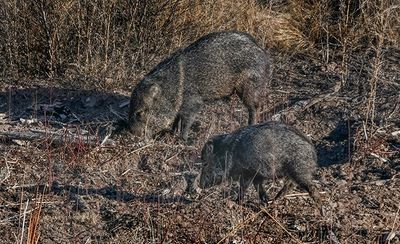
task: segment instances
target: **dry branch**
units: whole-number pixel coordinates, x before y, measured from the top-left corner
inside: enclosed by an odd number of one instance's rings
[[[100,138],[96,136],[83,135],[71,134],[63,134],[52,132],[27,132],[29,131],[21,132],[11,131],[7,132],[1,131],[0,134],[0,140],[10,141],[11,140],[36,141],[46,141],[50,144],[57,146],[67,144],[65,143],[74,144],[82,144],[92,146],[97,146],[101,144],[103,146],[111,145],[115,145],[115,141],[108,139],[102,142]]]
[[[338,81],[334,86],[332,91],[317,96],[305,101],[301,101],[301,103],[298,103],[286,109],[281,110],[280,112],[276,113],[272,116],[272,120],[280,121],[285,120],[292,120],[295,115],[300,113],[320,102],[333,98],[336,93],[340,90],[342,86],[341,81]],[[269,110],[268,114],[273,114],[273,112],[277,109],[275,108],[271,109],[273,110]]]

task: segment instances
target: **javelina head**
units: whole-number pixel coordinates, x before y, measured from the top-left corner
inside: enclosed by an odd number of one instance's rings
[[[201,155],[202,169],[200,177],[200,185],[199,183],[200,188],[208,188],[212,186],[220,184],[226,177],[226,167],[228,163],[227,152],[224,145],[223,141],[226,135],[220,135],[215,137],[207,142],[204,146],[202,150]]]
[[[128,117],[128,121],[132,134],[139,137],[146,136],[151,136],[153,132],[152,133],[152,128],[154,113],[154,104],[161,92],[159,85],[155,84],[150,84],[146,85],[140,85],[136,87],[132,93],[131,98],[129,112]]]

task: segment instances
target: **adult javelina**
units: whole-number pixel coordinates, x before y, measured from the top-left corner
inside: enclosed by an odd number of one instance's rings
[[[184,49],[179,50],[160,63],[141,80],[132,92],[128,117],[128,124],[133,134],[139,136],[149,136],[168,128],[173,125],[174,129],[181,128],[181,137],[186,140],[195,115],[200,109],[203,103],[229,96],[236,92],[240,97],[249,111],[248,124],[254,124],[256,119],[256,113],[259,101],[260,93],[264,91],[270,72],[270,62],[268,53],[256,43],[253,37],[245,33],[233,31],[211,33],[202,37]]]
[[[220,183],[226,179],[238,180],[240,183],[239,200],[243,198],[246,190],[251,183],[255,186],[262,201],[267,202],[267,194],[262,184],[264,180],[285,177],[286,181],[284,186],[275,199],[284,194],[292,187],[294,181],[301,188],[307,191],[318,205],[320,206],[319,195],[312,183],[312,175],[316,168],[316,152],[312,143],[303,135],[295,129],[287,125],[277,122],[269,122],[261,124],[255,125],[242,128],[230,134],[219,135],[209,140],[202,149],[201,158],[203,165],[202,171],[200,177],[200,188],[207,188]]]

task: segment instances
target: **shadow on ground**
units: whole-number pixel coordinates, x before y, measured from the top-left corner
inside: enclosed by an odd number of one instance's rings
[[[351,154],[352,145],[353,141],[349,135],[351,128],[347,121],[339,121],[336,127],[330,132],[328,136],[321,138],[321,140],[316,143],[317,156],[318,158],[317,162],[320,167],[326,167],[331,165],[344,163],[348,161]]]
[[[69,196],[70,199],[74,205],[75,210],[82,210],[86,208],[83,200],[80,196],[101,196],[110,200],[124,202],[137,201],[150,203],[167,204],[178,202],[181,203],[188,204],[192,202],[191,200],[179,195],[173,196],[167,196],[156,194],[136,195],[125,191],[121,191],[117,190],[115,186],[109,186],[98,188],[87,188],[71,185],[61,185],[57,182],[54,182],[50,188],[46,185],[42,184],[22,187],[23,191],[32,193],[36,193],[41,192],[46,194],[65,195]],[[0,189],[0,193],[8,190],[6,189]]]
[[[36,118],[40,121],[50,121],[64,123],[96,123],[116,120],[118,116],[124,117],[127,112],[128,107],[129,97],[119,94],[111,92],[110,93],[92,90],[76,90],[60,88],[43,87],[29,88],[24,88],[20,89],[11,87],[6,91],[0,92],[0,113],[5,114],[12,121],[16,120]]]

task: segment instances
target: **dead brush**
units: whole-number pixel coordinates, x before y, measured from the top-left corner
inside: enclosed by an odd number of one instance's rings
[[[395,155],[397,152],[391,149],[390,143],[388,141],[387,135],[379,133],[379,127],[375,126],[371,124],[366,126],[363,121],[362,125],[358,126],[353,135],[352,135],[354,142],[352,151],[355,151],[351,156],[351,161],[357,161],[362,158],[366,156],[371,156],[383,162],[387,162],[390,157]]]
[[[0,65],[3,74],[12,74],[17,77],[25,75],[54,77],[65,76],[71,78],[63,82],[73,84],[102,87],[114,87],[119,84],[132,85],[131,77],[141,74],[155,64],[161,56],[165,56],[180,47],[211,31],[235,29],[248,32],[256,37],[265,47],[275,47],[289,52],[310,50],[321,44],[326,46],[326,60],[329,60],[331,49],[340,46],[344,47],[343,52],[347,53],[362,46],[375,39],[375,34],[378,23],[386,43],[396,45],[400,43],[400,36],[398,28],[400,14],[399,5],[395,0],[315,1],[290,0],[285,4],[271,2],[266,5],[256,1],[241,0],[233,2],[229,1],[196,0],[192,1],[162,0],[119,2],[88,2],[74,1],[70,2],[56,1],[22,2],[14,5],[11,0],[6,0],[2,8],[6,14],[1,31],[14,34],[0,36],[0,48],[1,52]]]
[[[284,12],[292,18],[294,23],[296,23],[297,28],[303,37],[307,41],[309,45],[305,47],[316,44],[320,42],[325,38],[326,33],[330,31],[327,27],[329,26],[331,11],[329,11],[329,1],[324,0],[322,1],[313,1],[291,0],[285,8],[284,6]]]
[[[247,1],[242,0],[238,1],[232,2],[219,1],[221,2],[209,1],[194,1],[190,7],[194,8],[194,11],[186,11],[181,23],[182,27],[191,23],[198,28],[193,34],[190,34],[191,40],[213,30],[224,30],[235,29],[248,32],[255,36],[266,47],[277,47],[286,50],[301,50],[309,46],[309,44],[300,29],[299,23],[288,13],[278,11],[269,6],[264,6],[259,4],[255,1]]]
[[[381,77],[382,67],[384,64],[384,55],[382,51],[388,43],[393,43],[400,44],[400,36],[397,31],[397,37],[393,32],[393,18],[400,18],[400,5],[393,5],[389,3],[392,1],[386,1],[382,0],[375,4],[370,3],[364,10],[364,14],[369,16],[371,20],[366,20],[366,24],[370,25],[371,31],[371,48],[374,53],[374,58],[370,60],[371,70],[369,73],[369,87],[368,98],[365,105],[365,124],[371,123],[374,126],[375,117],[377,89],[381,82]],[[376,14],[372,16],[371,12]]]
[[[42,212],[44,193],[40,194],[36,194],[36,202],[35,202],[33,211],[31,213],[28,226],[28,233],[26,243],[29,244],[35,244],[39,243],[40,234],[39,230],[39,226]]]
[[[7,0],[3,8],[7,13],[3,30],[16,35],[6,35],[1,37],[0,48],[4,53],[0,59],[3,72],[9,72],[19,76],[27,73],[42,76],[68,76],[67,84],[94,85],[98,87],[115,87],[116,83],[132,82],[131,77],[136,76],[156,63],[159,58],[211,31],[235,29],[253,34],[265,47],[278,47],[287,50],[301,50],[309,48],[312,44],[305,33],[303,19],[297,20],[294,15],[284,9],[279,11],[275,8],[261,5],[254,1],[241,0],[236,2],[222,1],[179,1],[173,0],[153,1],[134,1],[127,3],[109,2],[102,4],[94,2],[82,2],[42,1],[31,4],[23,3],[15,5]],[[14,13],[18,13],[24,18],[18,18]],[[31,24],[31,28],[24,27]],[[10,43],[5,47],[3,43]]]

